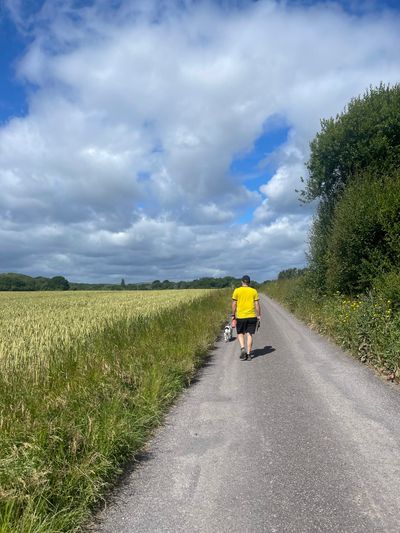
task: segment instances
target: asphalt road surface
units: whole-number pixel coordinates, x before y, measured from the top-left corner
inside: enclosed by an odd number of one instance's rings
[[[119,486],[98,518],[94,530],[100,533],[217,532],[400,532],[400,387],[385,381],[369,369],[311,331],[271,300],[262,297],[263,320],[261,328],[254,338],[255,357],[250,361],[240,361],[238,342],[219,342],[197,380],[182,396],[167,417],[164,426],[157,431],[142,458]]]

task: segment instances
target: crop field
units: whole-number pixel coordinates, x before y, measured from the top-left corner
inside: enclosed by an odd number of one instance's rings
[[[210,291],[199,289],[190,290],[140,291],[123,291],[41,292],[0,292],[0,361],[12,366],[16,364],[29,365],[33,363],[46,364],[51,353],[58,353],[81,343],[122,320],[128,323],[135,317],[149,317],[163,311],[187,304],[205,295]]]
[[[113,484],[125,463],[143,447],[152,431],[162,420],[166,409],[190,380],[213,344],[229,311],[230,291],[191,289],[171,291],[65,292],[0,293],[0,533],[53,533],[81,531],[98,505],[108,487]]]

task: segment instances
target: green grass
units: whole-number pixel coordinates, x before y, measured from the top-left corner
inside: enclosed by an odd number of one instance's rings
[[[366,295],[360,295],[356,298],[349,298],[338,293],[331,295],[321,295],[312,290],[302,278],[298,278],[281,280],[268,283],[265,290],[268,295],[281,303],[297,316],[319,332],[326,335],[363,362],[370,364],[380,372],[389,376],[394,379],[400,379],[400,313],[398,305],[390,299],[381,291],[372,291]]]
[[[166,311],[151,319],[135,319],[119,322],[90,341],[51,358],[52,365],[44,370],[38,369],[33,373],[18,369],[11,374],[3,372],[0,377],[0,533],[77,532],[120,472],[124,464],[144,445],[152,430],[162,419],[166,409],[191,379],[213,343],[229,310],[229,296],[227,291],[213,291],[210,295],[171,311]]]

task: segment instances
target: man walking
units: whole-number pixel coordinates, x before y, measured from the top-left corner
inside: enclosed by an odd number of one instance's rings
[[[232,316],[236,318],[236,324],[237,336],[241,350],[240,359],[245,360],[251,360],[252,342],[252,336],[256,330],[257,323],[261,318],[260,306],[258,293],[254,288],[250,287],[250,276],[244,275],[241,281],[241,287],[235,289],[232,296]],[[247,343],[247,352],[245,346],[245,336]]]

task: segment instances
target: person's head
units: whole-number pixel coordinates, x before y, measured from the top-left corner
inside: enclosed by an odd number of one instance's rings
[[[250,277],[248,275],[244,275],[241,279],[242,283],[242,285],[246,285],[246,286],[250,285]]]

